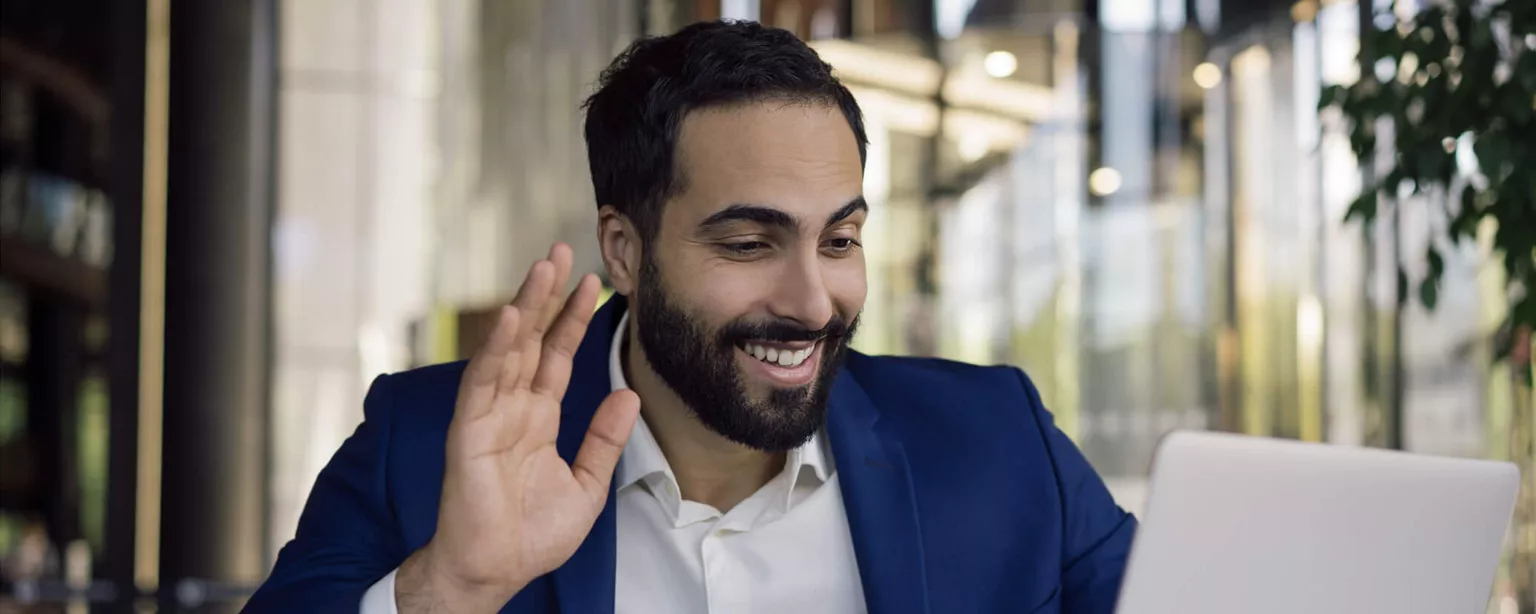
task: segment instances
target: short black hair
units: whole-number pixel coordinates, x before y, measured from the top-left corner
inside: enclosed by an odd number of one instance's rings
[[[597,91],[586,100],[585,138],[597,206],[612,205],[636,224],[648,251],[659,227],[663,202],[683,189],[684,178],[676,167],[675,154],[681,123],[690,110],[771,100],[836,106],[844,115],[855,136],[862,166],[868,145],[861,112],[850,91],[832,74],[832,66],[822,61],[816,52],[788,31],[751,22],[725,20],[692,24],[669,36],[643,38],[631,44],[601,75]]]

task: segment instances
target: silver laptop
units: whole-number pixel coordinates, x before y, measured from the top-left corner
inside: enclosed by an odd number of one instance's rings
[[[1485,611],[1521,477],[1510,463],[1430,457],[1371,449],[1349,448],[1212,433],[1178,432],[1165,437],[1154,458],[1149,499],[1132,551],[1117,610],[1118,614],[1366,614],[1481,614]]]

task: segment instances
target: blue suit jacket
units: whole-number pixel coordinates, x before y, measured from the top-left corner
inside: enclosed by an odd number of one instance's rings
[[[1114,502],[1098,476],[1069,439],[1056,428],[1029,380],[1015,368],[985,368],[938,360],[874,357],[851,353],[831,392],[827,429],[868,608],[872,614],[1022,612],[1093,614],[1112,613],[1136,522]],[[301,517],[295,538],[282,549],[271,576],[247,604],[246,612],[356,611],[366,590],[430,540],[435,528],[445,457],[445,440],[464,363],[455,362],[377,378],[366,398],[364,421],[320,474]],[[616,530],[613,494],[584,543],[564,566],[530,584],[501,610],[506,613],[611,613],[614,605]],[[607,355],[624,303],[617,298],[598,311],[574,361],[573,380],[564,403],[557,448],[568,461],[572,460],[598,404],[610,391]]]

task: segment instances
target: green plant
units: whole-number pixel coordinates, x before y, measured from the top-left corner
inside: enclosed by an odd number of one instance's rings
[[[1389,119],[1391,164],[1387,171],[1365,189],[1349,208],[1346,220],[1361,220],[1368,229],[1378,213],[1379,195],[1426,194],[1424,201],[1444,207],[1448,223],[1443,226],[1451,243],[1473,239],[1485,219],[1498,226],[1492,242],[1507,275],[1511,310],[1505,331],[1536,328],[1536,0],[1451,0],[1431,5],[1408,19],[1399,19],[1390,12],[1377,13],[1376,28],[1366,28],[1361,40],[1360,80],[1348,86],[1331,86],[1323,92],[1319,109],[1338,108],[1349,126],[1352,149],[1363,163],[1376,157],[1379,127]],[[1445,262],[1433,241],[1425,256],[1428,272],[1418,283],[1417,296],[1427,309],[1436,307]],[[1400,268],[1398,275],[1399,300],[1409,296],[1409,280]],[[1508,354],[1508,343],[1500,343],[1500,358]]]

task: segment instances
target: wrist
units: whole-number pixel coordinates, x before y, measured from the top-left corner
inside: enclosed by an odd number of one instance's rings
[[[416,612],[496,612],[524,586],[526,582],[503,583],[474,581],[463,578],[441,563],[437,552],[430,543],[411,555],[400,567],[396,577],[395,600],[400,614],[410,614]]]

